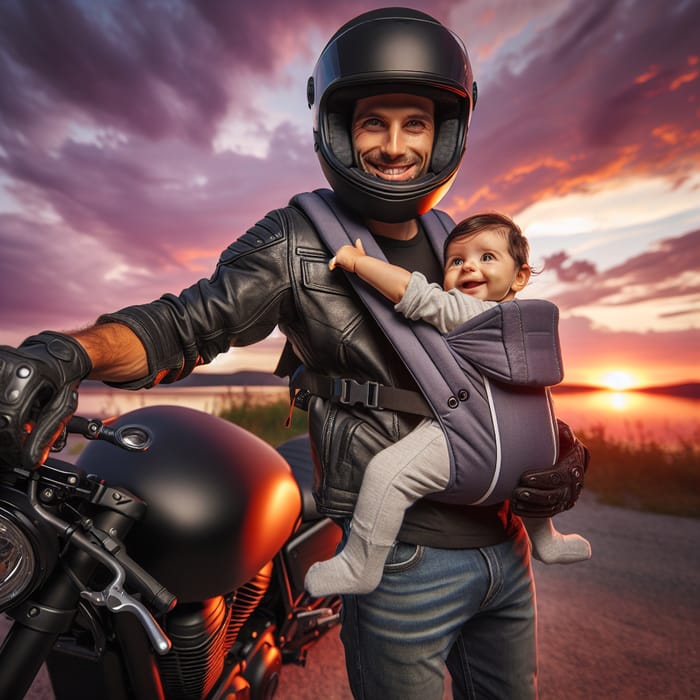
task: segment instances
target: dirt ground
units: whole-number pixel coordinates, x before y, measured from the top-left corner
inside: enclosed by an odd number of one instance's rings
[[[700,546],[700,521],[643,513],[600,505],[586,493],[575,509],[555,518],[561,532],[581,531],[591,542],[594,556],[588,563],[565,566],[545,566],[535,562],[539,618],[540,674],[540,700],[596,700],[623,699],[686,700],[700,697]],[[335,629],[311,651],[306,668],[284,668],[277,697],[281,700],[350,700],[338,633]],[[28,695],[28,700],[53,700],[47,674],[41,673]],[[0,618],[0,636],[4,636],[8,623]],[[451,697],[448,682],[444,698]]]

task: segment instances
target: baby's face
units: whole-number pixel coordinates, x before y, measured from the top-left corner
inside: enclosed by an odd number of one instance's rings
[[[443,286],[447,290],[455,288],[479,299],[499,302],[512,299],[525,285],[529,277],[529,269],[526,265],[520,270],[509,252],[507,233],[504,228],[492,227],[463,237],[459,237],[450,242],[446,250],[445,271]]]

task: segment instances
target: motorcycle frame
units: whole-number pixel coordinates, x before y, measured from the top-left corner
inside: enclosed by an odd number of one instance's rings
[[[93,700],[96,696],[106,700],[157,700],[165,697],[156,658],[145,632],[134,616],[126,613],[112,614],[83,600],[72,576],[66,572],[69,567],[81,581],[88,581],[100,565],[82,551],[73,549],[65,553],[67,567],[58,564],[45,584],[18,608],[7,611],[15,620],[0,651],[0,696],[5,700],[22,700],[43,664],[47,665],[56,700]],[[303,576],[314,561],[332,556],[340,536],[340,529],[326,517],[303,524],[273,559],[273,577],[268,593],[275,587],[280,597],[276,619],[262,622],[255,645],[246,654],[246,659],[253,659],[272,645],[281,651],[281,663],[305,664],[307,651],[327,631],[339,622],[339,598],[313,600],[303,590]],[[94,517],[95,527],[124,540],[134,522],[122,514],[105,510]],[[238,676],[244,676],[243,663],[228,663],[218,682],[208,696],[208,700],[229,697]],[[92,634],[92,649],[75,641],[75,622],[80,615]],[[243,686],[235,697],[251,697]],[[256,665],[249,664],[249,673],[255,673]]]

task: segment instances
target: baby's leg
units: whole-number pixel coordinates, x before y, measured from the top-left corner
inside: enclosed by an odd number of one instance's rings
[[[314,564],[307,573],[304,586],[314,596],[334,594],[362,594],[374,590],[381,579],[385,561],[400,529],[406,509],[423,496],[443,490],[449,481],[450,462],[444,435],[440,427],[431,420],[424,420],[414,430],[401,440],[377,454],[367,466],[355,509],[348,539],[342,551],[330,560]]]
[[[531,542],[533,557],[547,564],[559,563],[564,564],[587,560],[591,558],[591,547],[589,541],[577,534],[563,534],[558,532],[554,526],[551,518],[540,518],[524,517],[523,520]]]

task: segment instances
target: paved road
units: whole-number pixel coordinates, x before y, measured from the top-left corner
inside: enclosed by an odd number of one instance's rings
[[[700,520],[647,514],[599,505],[586,493],[574,510],[556,517],[558,528],[565,532],[577,530],[589,538],[594,551],[590,563],[567,566],[545,566],[535,562],[539,614],[540,672],[541,700],[644,700],[686,700],[700,697],[700,547]],[[306,669],[285,668],[277,697],[283,700],[351,700],[343,669],[342,650],[336,630],[312,650]],[[50,700],[53,696],[45,678],[39,678],[27,698],[31,700]]]

